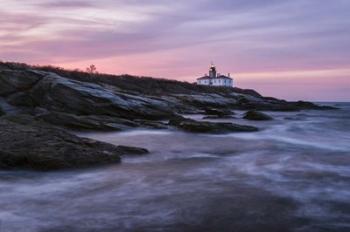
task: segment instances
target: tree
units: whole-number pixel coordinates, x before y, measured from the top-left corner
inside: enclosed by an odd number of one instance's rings
[[[90,65],[90,66],[86,68],[86,71],[91,74],[93,74],[97,73],[97,69],[95,65],[93,64]]]

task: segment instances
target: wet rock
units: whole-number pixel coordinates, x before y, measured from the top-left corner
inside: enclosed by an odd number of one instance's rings
[[[118,131],[132,128],[140,126],[138,124],[129,120],[116,117],[107,116],[103,115],[77,115],[59,112],[51,112],[47,111],[37,116],[37,118],[49,123],[71,129],[78,130],[89,130],[112,131]]]
[[[241,132],[251,132],[258,131],[258,128],[251,126],[242,125],[231,123],[218,123],[203,121],[196,121],[191,119],[187,119],[179,116],[180,117],[175,117],[170,120],[169,124],[185,131],[197,133],[220,133]]]
[[[298,101],[294,103],[293,103],[299,110],[304,109],[308,109],[325,110],[329,110],[338,109],[338,108],[330,106],[320,106],[315,104],[311,102],[302,101]]]
[[[204,110],[206,115],[215,116],[221,117],[233,115],[234,113],[232,111],[224,109],[216,109],[212,108],[208,108]]]
[[[121,152],[116,146],[109,144],[75,136],[63,130],[42,123],[36,122],[27,117],[11,117],[12,121],[4,118],[0,119],[0,168],[5,169],[30,169],[46,171],[73,168],[89,167],[104,164],[112,164],[119,163]]]
[[[160,121],[144,120],[138,119],[134,120],[130,120],[122,118],[103,115],[79,115],[71,114],[60,112],[51,112],[41,108],[36,108],[36,112],[37,114],[36,118],[55,125],[64,127],[70,129],[76,130],[103,131],[120,131],[140,127],[155,129],[167,129],[168,127],[166,124]]]
[[[204,116],[203,119],[228,119],[235,118],[232,115],[236,114],[230,110],[224,109],[208,108],[206,109],[205,110],[205,114],[208,116]]]
[[[208,116],[204,116],[203,119],[233,119],[237,117],[229,115],[222,116],[214,115],[210,115]]]
[[[5,111],[3,110],[1,106],[0,107],[0,116],[5,115]]]
[[[151,129],[167,129],[169,128],[167,124],[161,121],[144,120],[140,119],[136,119],[135,121],[134,119],[134,122],[139,124],[140,127],[143,127]]]
[[[126,155],[144,155],[149,153],[150,152],[146,149],[138,147],[134,147],[128,146],[119,145],[118,147],[117,145],[117,150],[121,153],[119,154]]]
[[[246,112],[244,116],[244,119],[251,120],[263,121],[264,120],[270,120],[274,119],[270,116],[264,113],[258,111],[254,111],[252,110],[247,112]]]

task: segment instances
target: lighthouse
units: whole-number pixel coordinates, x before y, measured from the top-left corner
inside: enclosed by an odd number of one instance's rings
[[[216,78],[217,77],[217,73],[215,65],[212,63],[209,70],[209,77],[212,78]]]
[[[207,73],[205,76],[198,78],[197,79],[197,84],[200,85],[216,86],[233,87],[233,80],[230,76],[230,74],[227,75],[227,76],[219,74],[218,75],[216,67],[212,62],[211,65],[209,69],[209,77]]]

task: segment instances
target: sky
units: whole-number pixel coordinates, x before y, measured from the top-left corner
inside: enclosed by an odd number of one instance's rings
[[[99,72],[118,74],[130,74],[174,79],[191,82],[208,71],[210,63],[214,62],[220,73],[232,73],[236,87],[254,89],[266,96],[272,96],[292,100],[331,101],[350,101],[350,0],[190,0],[57,0],[0,0],[0,60],[21,62],[43,65],[54,65],[72,69],[84,69],[91,64],[95,64]]]

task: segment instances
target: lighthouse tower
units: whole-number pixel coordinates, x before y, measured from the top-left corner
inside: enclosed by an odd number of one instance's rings
[[[217,73],[215,65],[212,63],[211,62],[211,66],[209,70],[209,77],[212,78],[216,78],[217,77]]]

